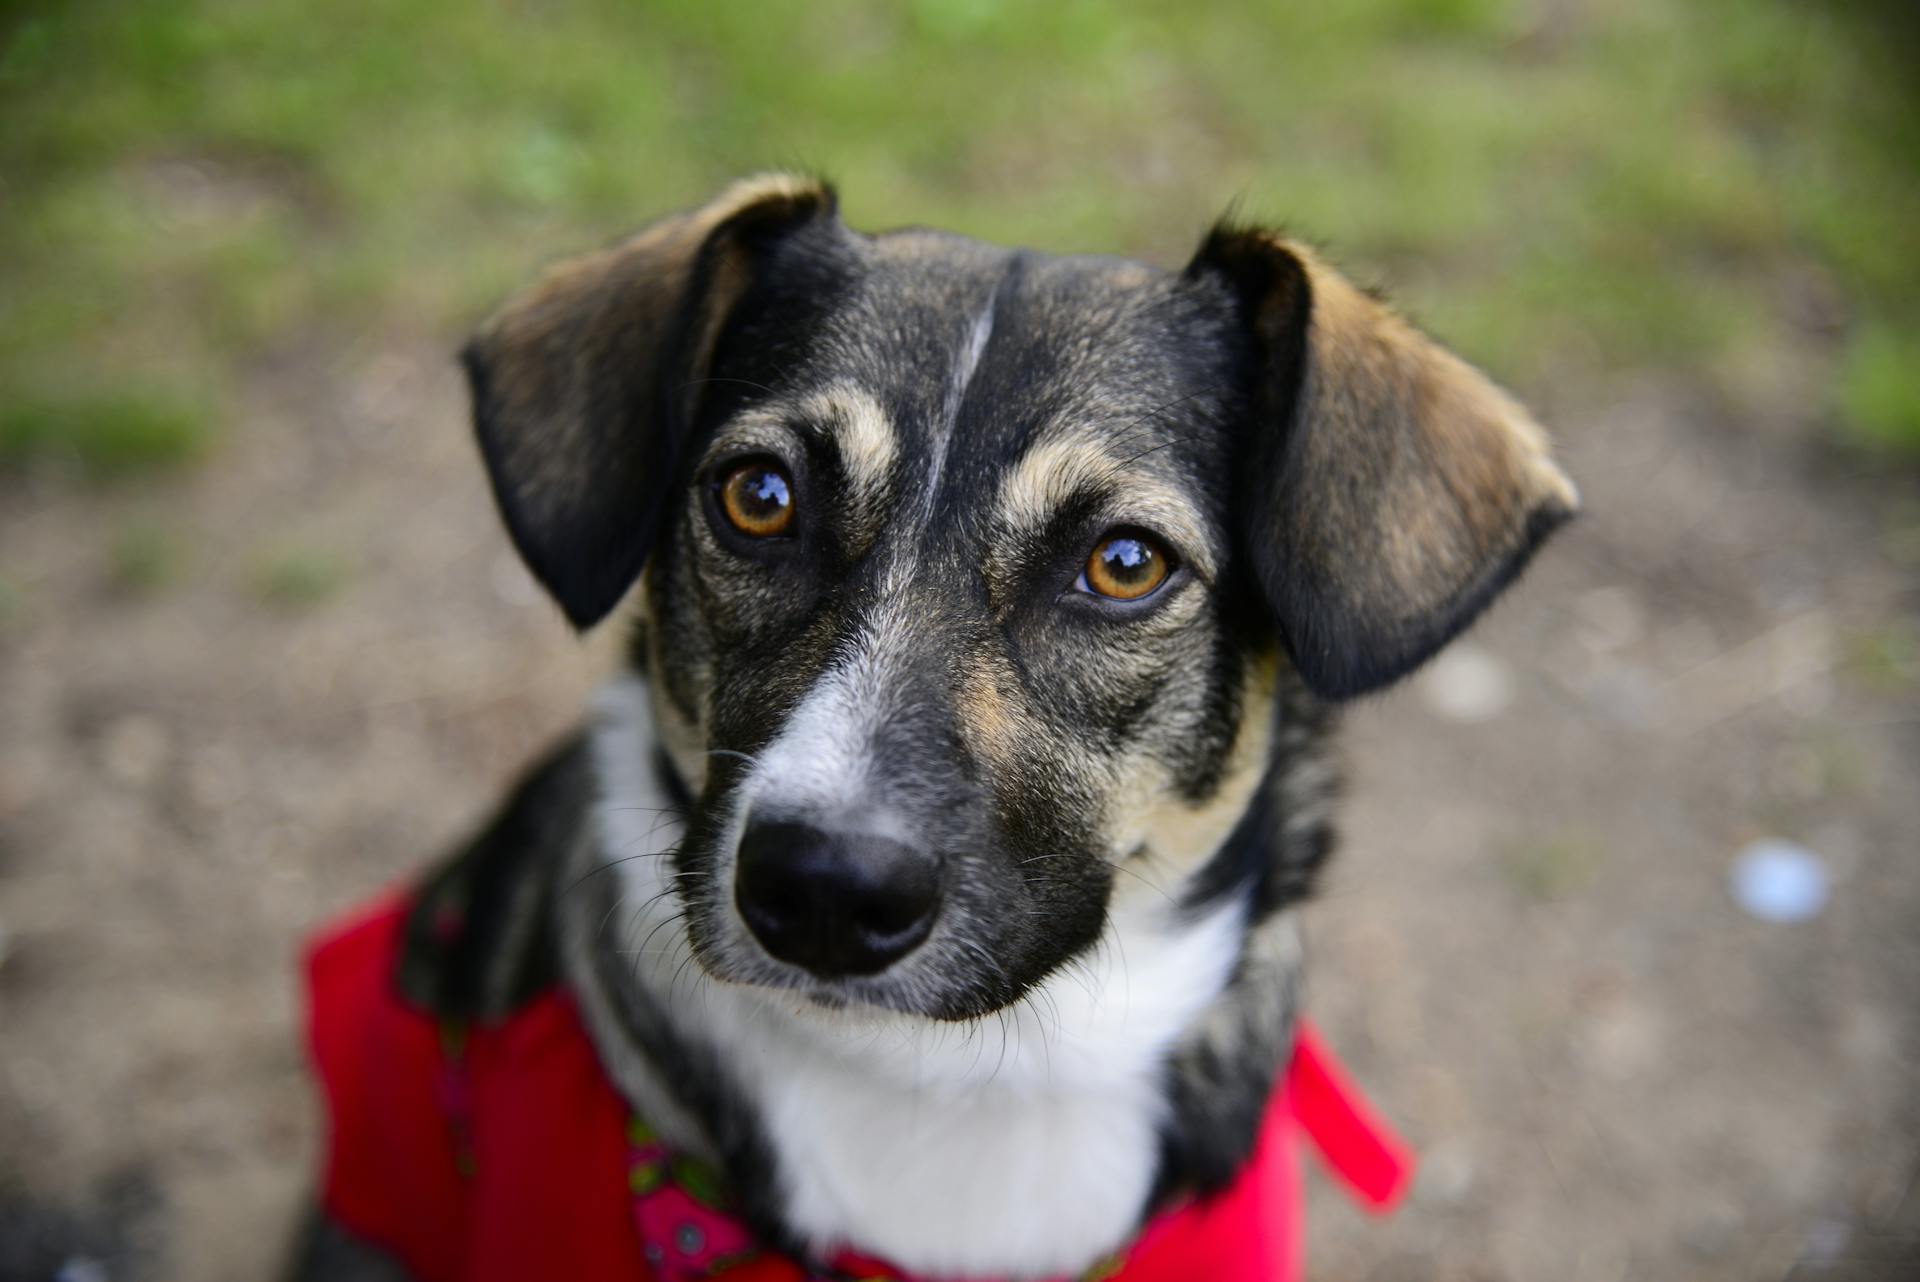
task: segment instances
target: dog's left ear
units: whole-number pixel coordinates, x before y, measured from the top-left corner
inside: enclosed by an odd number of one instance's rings
[[[1575,488],[1549,457],[1546,435],[1522,407],[1484,375],[1420,333],[1303,248],[1267,231],[1220,228],[1212,233],[1186,271],[1190,279],[1219,276],[1237,299],[1255,346],[1254,420],[1247,428],[1239,505],[1241,542],[1297,669],[1315,693],[1338,700],[1374,690],[1409,673],[1458,633],[1518,574],[1541,541],[1579,508]]]
[[[663,518],[699,391],[719,331],[776,243],[810,226],[838,229],[833,191],[814,181],[776,174],[740,182],[702,208],[665,218],[611,249],[563,263],[487,321],[461,354],[473,397],[475,429],[503,518],[525,561],[577,627],[585,629],[609,613],[640,574]]]

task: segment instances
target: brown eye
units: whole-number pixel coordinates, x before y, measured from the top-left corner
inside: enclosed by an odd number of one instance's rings
[[[1093,551],[1085,565],[1081,581],[1084,589],[1101,596],[1124,601],[1138,600],[1150,594],[1166,580],[1171,568],[1168,556],[1156,542],[1142,535],[1119,534],[1106,537]]]
[[[780,467],[766,460],[756,460],[735,466],[718,485],[719,505],[728,523],[741,533],[756,538],[771,538],[786,534],[794,522],[794,504],[790,479]]]

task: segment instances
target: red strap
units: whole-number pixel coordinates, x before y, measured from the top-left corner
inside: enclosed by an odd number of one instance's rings
[[[606,1079],[569,1000],[549,993],[501,1025],[474,1029],[464,1054],[471,1072],[475,1174],[462,1177],[440,1090],[443,1061],[435,1022],[402,1002],[392,985],[403,906],[390,899],[325,934],[309,955],[312,1048],[332,1115],[325,1206],[345,1227],[391,1251],[423,1282],[499,1282],[546,1275],[586,1282],[618,1282],[650,1275],[632,1228],[624,1180],[624,1104]],[[1275,1091],[1253,1158],[1231,1186],[1215,1197],[1174,1210],[1151,1225],[1116,1278],[1123,1282],[1261,1282],[1297,1276],[1303,1234],[1293,1141],[1303,1128],[1341,1181],[1372,1209],[1387,1210],[1404,1193],[1412,1172],[1412,1156],[1366,1104],[1310,1024],[1302,1023],[1282,1089]],[[727,1276],[745,1282],[794,1282],[805,1273],[788,1261],[764,1257]]]
[[[330,1135],[322,1205],[344,1229],[394,1255],[419,1282],[518,1282],[550,1276],[574,1282],[644,1282],[651,1276],[631,1227],[624,1176],[626,1106],[605,1078],[570,1001],[557,991],[545,994],[500,1024],[467,1029],[457,1076],[450,1079],[437,1021],[404,1003],[392,984],[406,908],[390,898],[323,934],[308,954],[312,1050],[328,1106]]]
[[[1286,1083],[1297,1118],[1333,1172],[1371,1211],[1382,1212],[1392,1209],[1406,1192],[1415,1164],[1410,1150],[1376,1114],[1323,1043],[1311,1022],[1301,1021]]]
[[[478,1029],[472,1043],[476,1115],[475,1175],[470,1184],[476,1219],[470,1230],[469,1263],[464,1282],[637,1282],[653,1278],[632,1225],[627,1174],[626,1104],[605,1076],[570,997],[554,989],[524,1007],[504,1024]]]
[[[466,1200],[439,1092],[437,1031],[431,1021],[405,1008],[391,990],[404,905],[391,896],[327,930],[310,948],[307,959],[310,1046],[327,1104],[328,1144],[322,1199],[327,1214],[354,1235],[393,1254],[419,1282],[458,1282],[464,1276],[468,1226]]]

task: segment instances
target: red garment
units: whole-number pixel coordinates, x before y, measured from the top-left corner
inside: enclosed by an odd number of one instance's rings
[[[553,988],[502,1020],[469,1029],[451,1056],[436,1018],[402,1002],[393,981],[406,904],[392,898],[321,932],[308,955],[311,1049],[328,1105],[330,1130],[322,1206],[345,1230],[393,1255],[421,1282],[654,1282],[635,1224],[627,1178],[629,1107],[604,1075],[568,993]],[[1398,1200],[1412,1168],[1404,1150],[1371,1115],[1310,1028],[1303,1028],[1282,1088],[1275,1091],[1254,1155],[1232,1185],[1213,1198],[1175,1208],[1151,1221],[1112,1278],[1119,1282],[1270,1282],[1298,1278],[1302,1240],[1300,1183],[1292,1146],[1297,1123],[1363,1203],[1384,1210]],[[801,1282],[807,1272],[790,1260],[764,1255],[719,1274],[727,1282]]]

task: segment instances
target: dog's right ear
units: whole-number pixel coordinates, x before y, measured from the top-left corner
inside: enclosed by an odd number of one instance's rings
[[[577,628],[588,628],[610,612],[639,575],[654,542],[678,468],[693,406],[721,327],[754,278],[755,267],[770,244],[807,224],[835,219],[836,197],[823,183],[782,174],[739,182],[704,208],[662,219],[618,246],[563,263],[489,319],[461,353],[471,388],[476,433],[503,519],[525,562]]]

